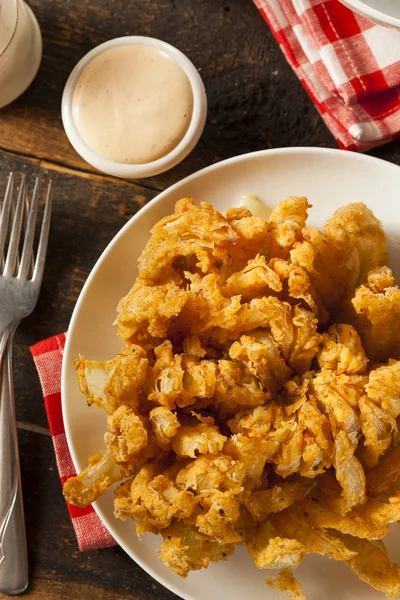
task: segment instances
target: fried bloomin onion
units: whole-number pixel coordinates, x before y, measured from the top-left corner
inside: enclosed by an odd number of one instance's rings
[[[157,222],[139,260],[139,276],[118,307],[117,324],[123,347],[117,356],[103,363],[80,356],[75,362],[78,384],[88,403],[103,409],[107,415],[104,452],[91,457],[87,468],[64,484],[65,499],[84,508],[116,483],[114,509],[116,518],[135,521],[137,534],[162,534],[160,557],[179,577],[228,558],[239,544],[245,546],[259,569],[283,568],[277,584],[302,595],[298,583],[287,569],[295,569],[309,552],[343,561],[364,581],[391,598],[400,593],[400,569],[390,561],[382,542],[391,524],[400,521],[400,459],[398,423],[400,409],[400,292],[386,263],[386,238],[381,224],[366,206],[358,202],[339,209],[321,231],[307,225],[308,200],[303,197],[288,197],[268,215],[252,197],[240,205],[221,214],[207,202],[196,205],[190,197],[178,200],[174,213]]]

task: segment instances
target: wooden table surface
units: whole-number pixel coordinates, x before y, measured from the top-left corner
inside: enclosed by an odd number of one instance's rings
[[[79,292],[94,263],[113,236],[130,217],[161,190],[200,168],[234,155],[261,149],[288,146],[313,146],[336,147],[335,142],[288,65],[251,0],[29,0],[42,29],[44,48],[43,60],[36,80],[20,99],[0,111],[0,185],[3,190],[7,171],[27,173],[29,183],[38,173],[53,179],[55,192],[53,220],[44,282],[37,309],[18,329],[15,351],[15,368],[18,426],[30,569],[30,585],[24,596],[45,600],[64,598],[76,600],[171,600],[176,597],[152,579],[118,547],[85,553],[79,552],[61,489],[39,383],[28,347],[41,339],[66,330]],[[64,134],[60,116],[61,95],[67,77],[78,60],[94,46],[108,39],[130,34],[147,35],[163,39],[181,49],[200,70],[207,90],[209,105],[208,119],[203,136],[192,154],[176,168],[160,176],[133,182],[119,180],[97,173],[75,153]],[[400,140],[373,151],[374,155],[400,164]]]

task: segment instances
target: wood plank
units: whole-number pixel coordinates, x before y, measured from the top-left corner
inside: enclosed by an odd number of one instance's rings
[[[169,600],[177,597],[173,594],[168,592],[148,575],[119,547],[81,553],[78,549],[74,532],[62,493],[51,438],[29,431],[19,431],[19,441],[21,461],[21,472],[24,500],[31,586],[25,595],[30,598],[70,598],[74,600],[84,600],[128,598],[132,600],[152,600],[158,598]]]
[[[335,146],[335,142],[288,65],[263,20],[250,0],[181,0],[177,3],[166,0],[134,2],[127,3],[123,0],[100,0],[95,3],[85,0],[52,0],[48,2],[28,0],[39,20],[44,40],[44,56],[37,78],[27,92],[18,100],[1,111],[0,128],[0,148],[92,172],[92,168],[79,157],[70,145],[63,130],[60,113],[62,91],[69,74],[81,57],[94,46],[110,38],[133,34],[154,36],[171,43],[187,54],[201,72],[207,90],[209,105],[207,124],[200,143],[185,161],[167,173],[145,180],[144,184],[153,188],[162,189],[202,167],[231,156],[260,149],[293,145],[312,145]]]
[[[177,595],[169,593],[167,590],[159,590],[158,584],[152,583],[150,589],[140,589],[132,591],[121,592],[117,591],[109,591],[107,588],[70,581],[61,582],[54,579],[51,574],[48,577],[35,575],[27,591],[24,593],[23,598],[28,598],[36,600],[56,600],[68,598],[76,600],[147,600],[151,597],[156,597],[155,594],[161,591],[163,600],[172,600],[177,599]],[[4,600],[8,600],[10,597],[0,593],[0,599]]]
[[[4,189],[5,175],[8,170],[25,173],[30,181],[39,173],[54,180],[56,192],[48,259],[42,292],[36,312],[21,324],[17,334],[15,352],[15,378],[18,420],[36,426],[18,430],[26,517],[31,584],[25,596],[34,599],[109,600],[172,600],[176,597],[153,580],[118,547],[84,553],[79,552],[71,522],[62,495],[51,439],[34,428],[48,428],[40,386],[28,346],[39,340],[67,329],[76,299],[93,265],[107,244],[126,221],[160,190],[202,167],[237,154],[272,147],[310,145],[336,147],[335,142],[291,70],[251,0],[143,0],[139,3],[120,0],[46,0],[27,0],[39,18],[44,40],[44,57],[37,79],[20,99],[0,111],[0,190]],[[78,60],[95,45],[111,38],[129,34],[150,35],[168,41],[186,53],[200,69],[207,89],[209,109],[205,131],[197,147],[185,161],[167,173],[137,183],[119,180],[98,174],[74,152],[63,131],[60,115],[61,94],[67,77]],[[376,150],[372,154],[400,164],[400,144],[400,140]]]
[[[36,176],[40,174],[45,181],[52,178],[54,187],[54,203],[47,261],[42,289],[36,309],[32,315],[23,321],[17,331],[15,347],[15,370],[18,419],[43,426],[47,426],[37,374],[29,352],[29,346],[42,339],[66,330],[76,301],[82,287],[93,266],[106,246],[127,220],[155,195],[154,191],[149,190],[131,182],[76,171],[37,159],[26,159],[8,152],[0,152],[0,197],[4,192],[7,173],[12,170],[16,173],[25,173],[30,189]]]
[[[22,481],[24,498],[31,584],[24,597],[43,599],[70,598],[74,600],[114,600],[118,599],[149,600],[160,598],[171,600],[175,597],[152,579],[118,547],[83,553],[79,552],[73,528],[63,497],[51,438],[39,429],[47,430],[47,422],[38,378],[28,347],[39,340],[67,329],[69,320],[79,292],[94,263],[108,242],[132,214],[153,197],[153,192],[132,183],[76,172],[37,160],[23,158],[10,153],[0,152],[0,191],[4,190],[6,173],[11,170],[17,173],[25,173],[30,188],[36,175],[41,174],[45,180],[51,177],[54,183],[54,207],[47,263],[40,300],[33,315],[21,323],[16,336],[14,368],[17,416],[24,426],[18,430]]]

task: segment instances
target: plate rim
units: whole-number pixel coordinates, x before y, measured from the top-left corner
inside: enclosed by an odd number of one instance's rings
[[[360,15],[369,20],[380,25],[388,27],[392,27],[398,29],[400,28],[400,19],[387,14],[382,12],[376,8],[372,7],[361,0],[341,0],[341,2],[351,10],[356,12]]]
[[[114,235],[93,266],[81,290],[72,313],[68,328],[68,333],[73,330],[76,321],[86,292],[106,256],[124,233],[132,226],[139,216],[152,209],[152,205],[161,203],[165,196],[181,186],[203,175],[219,169],[225,165],[263,156],[273,156],[294,154],[309,155],[323,154],[334,157],[341,155],[346,151],[334,148],[325,148],[314,146],[307,147],[301,146],[261,150],[242,154],[217,162],[198,170],[178,181],[159,193],[125,223],[118,232]],[[167,582],[161,574],[157,572],[122,540],[113,525],[109,525],[108,520],[104,518],[102,509],[94,502],[92,506],[103,524],[113,537],[119,546],[149,575],[168,590],[184,600],[200,600],[188,592],[183,592],[171,582]],[[66,392],[67,384],[67,364],[69,364],[69,347],[72,343],[72,335],[67,334],[62,361],[61,384],[61,403],[63,417],[66,412],[65,408],[68,401]],[[370,155],[348,152],[350,160],[372,164],[380,163],[384,168],[398,172],[400,165]],[[77,457],[72,440],[72,427],[64,417],[64,427],[68,448],[76,471]]]

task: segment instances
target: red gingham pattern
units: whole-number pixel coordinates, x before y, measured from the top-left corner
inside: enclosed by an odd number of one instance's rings
[[[38,373],[42,388],[49,425],[55,452],[58,469],[62,485],[70,477],[76,475],[67,443],[64,427],[61,403],[61,372],[63,351],[66,337],[64,333],[38,343],[30,348]],[[79,550],[84,551],[113,546],[117,545],[115,541],[91,506],[81,509],[67,503],[68,508],[77,539]]]
[[[394,139],[400,135],[400,31],[374,24],[355,14],[337,0],[253,0],[267,23],[293,69],[340,146],[349,150],[366,151]]]

